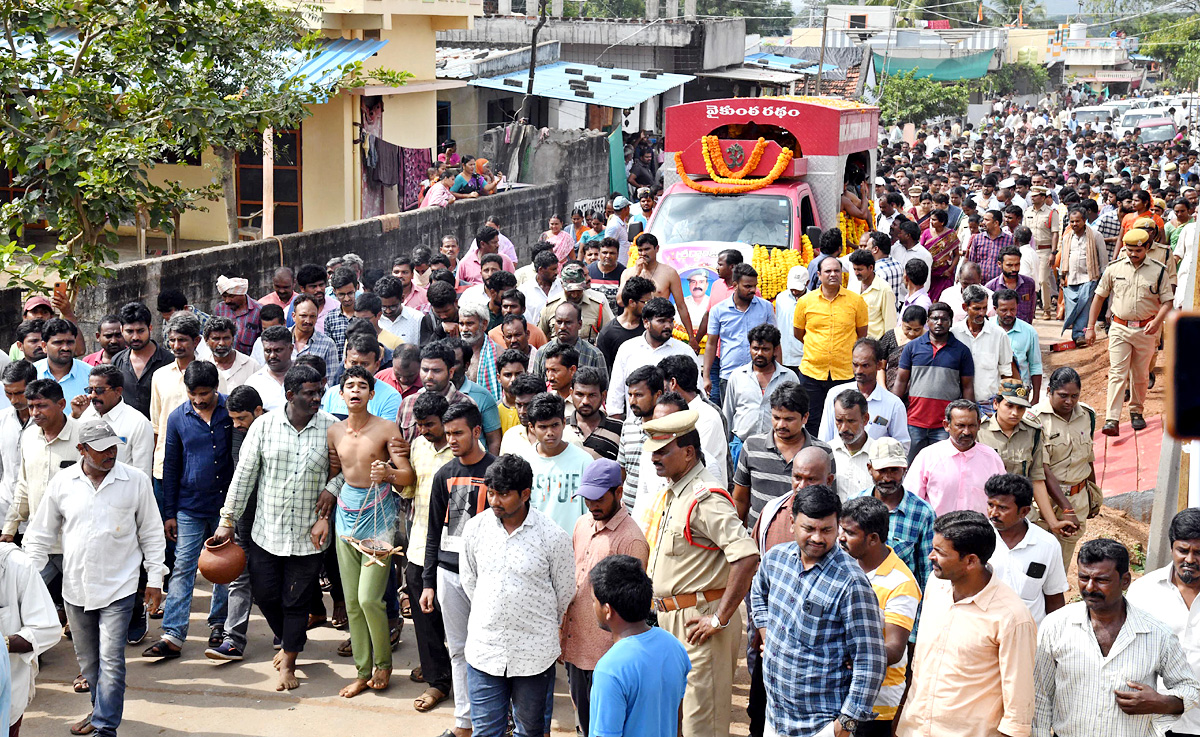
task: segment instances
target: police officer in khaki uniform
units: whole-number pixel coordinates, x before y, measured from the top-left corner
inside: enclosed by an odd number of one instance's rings
[[[1111,321],[1108,331],[1109,367],[1106,416],[1102,432],[1110,436],[1119,436],[1119,422],[1126,388],[1132,383],[1130,410],[1131,425],[1135,431],[1144,429],[1146,425],[1142,412],[1149,381],[1149,375],[1161,325],[1172,304],[1174,293],[1166,265],[1146,257],[1151,236],[1144,230],[1135,227],[1124,235],[1125,250],[1122,257],[1110,263],[1104,272],[1094,293],[1085,339],[1089,345],[1095,342],[1095,326],[1105,299],[1111,297]]]
[[[557,306],[567,301],[577,304],[582,312],[582,326],[579,332],[579,338],[594,343],[601,328],[613,318],[606,298],[600,293],[588,288],[589,281],[586,269],[577,263],[571,263],[564,267],[559,277],[563,287],[563,293],[549,300],[543,308],[538,326],[546,336],[552,336],[553,320]]]
[[[1145,230],[1150,237],[1151,242],[1147,252],[1147,258],[1164,264],[1167,268],[1167,272],[1173,288],[1178,286],[1178,275],[1176,262],[1166,245],[1157,241],[1159,236],[1157,226],[1153,218],[1146,217],[1135,220],[1133,227]]]
[[[1047,189],[1041,185],[1030,188],[1032,206],[1025,210],[1023,224],[1029,227],[1033,234],[1033,244],[1036,248],[1038,265],[1035,282],[1039,289],[1043,303],[1043,311],[1048,315],[1050,311],[1052,295],[1056,293],[1053,262],[1058,249],[1060,235],[1062,230],[1060,213],[1047,199]]]
[[[647,571],[654,583],[654,605],[660,626],[683,643],[693,664],[683,702],[683,737],[724,737],[729,734],[733,679],[742,631],[738,609],[749,590],[759,559],[757,550],[738,517],[732,499],[704,467],[696,410],[686,410],[645,422],[643,429],[647,437],[642,453],[649,453],[656,472],[671,482],[651,516],[647,538],[651,548]]]
[[[998,452],[1005,465],[1006,472],[1027,477],[1033,485],[1036,507],[1044,515],[1053,515],[1052,508],[1057,504],[1060,509],[1070,505],[1061,493],[1057,483],[1050,484],[1044,465],[1044,431],[1037,419],[1025,411],[1031,406],[1029,389],[1018,379],[1003,379],[995,405],[995,413],[982,422],[977,440]]]
[[[1038,517],[1036,508],[1031,518],[1041,527],[1055,533],[1063,550],[1064,565],[1068,566],[1074,555],[1075,548],[1085,531],[1094,495],[1099,509],[1100,492],[1096,484],[1094,448],[1096,412],[1080,401],[1081,379],[1077,371],[1070,367],[1060,367],[1050,375],[1046,396],[1029,411],[1039,422],[1043,431],[1044,459],[1050,473],[1048,477],[1053,487],[1059,488],[1070,504],[1056,506],[1057,520],[1053,525]],[[1070,527],[1062,528],[1062,522],[1069,523]]]

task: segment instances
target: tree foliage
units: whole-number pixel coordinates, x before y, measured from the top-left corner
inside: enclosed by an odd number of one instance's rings
[[[1011,93],[1020,94],[1034,94],[1044,92],[1050,80],[1049,71],[1043,66],[1026,62],[1020,62],[1005,65],[995,72],[990,72],[983,77],[972,81],[969,86],[972,91],[981,91],[990,96],[1003,96]]]
[[[0,250],[0,267],[22,286],[41,288],[36,270],[56,274],[76,288],[92,284],[110,272],[105,265],[115,260],[116,225],[133,222],[141,211],[151,227],[169,229],[175,212],[197,208],[221,195],[220,184],[190,188],[154,173],[155,163],[198,153],[212,146],[240,149],[257,130],[297,125],[308,113],[308,106],[323,100],[343,85],[361,84],[369,77],[359,65],[347,65],[344,76],[320,87],[288,74],[288,70],[321,42],[300,13],[263,0],[0,0],[0,85],[6,102],[0,114],[0,160],[26,192],[0,209],[6,228],[20,235],[23,224],[42,220],[58,237],[58,248],[24,262],[34,252],[13,242]],[[408,74],[386,71],[369,76],[402,85]]]
[[[930,119],[946,116],[960,116],[966,114],[968,101],[968,87],[961,84],[944,85],[921,74],[920,68],[891,75],[882,75],[880,83],[880,107],[882,120],[888,122],[896,120],[901,122],[919,124]]]

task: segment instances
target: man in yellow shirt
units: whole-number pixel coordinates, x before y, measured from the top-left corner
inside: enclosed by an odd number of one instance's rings
[[[921,596],[921,592],[913,573],[886,542],[889,537],[889,510],[883,502],[872,496],[862,496],[851,499],[844,505],[840,517],[839,545],[857,561],[866,574],[883,610],[885,647],[888,667],[873,708],[878,715],[873,721],[860,724],[855,737],[891,737],[894,719],[905,690],[908,661],[908,639],[913,628]]]
[[[883,334],[895,327],[897,315],[895,307],[895,295],[890,285],[883,279],[876,278],[874,257],[869,250],[860,248],[850,254],[849,259],[856,278],[857,287],[856,291],[866,304],[868,315],[867,335],[878,340],[882,338]]]
[[[826,258],[821,261],[818,272],[819,288],[809,292],[798,301],[794,313],[793,323],[794,335],[805,347],[800,367],[802,384],[809,396],[811,409],[806,428],[814,436],[819,428],[826,395],[834,385],[848,381],[853,377],[851,354],[856,339],[867,336],[868,324],[868,311],[866,303],[862,297],[842,287],[842,265],[837,258]]]

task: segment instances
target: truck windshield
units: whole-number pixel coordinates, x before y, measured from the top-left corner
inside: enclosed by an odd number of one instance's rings
[[[791,202],[787,197],[778,195],[714,195],[684,192],[671,194],[663,199],[651,229],[664,246],[695,241],[741,242],[751,245],[765,245],[791,248]]]

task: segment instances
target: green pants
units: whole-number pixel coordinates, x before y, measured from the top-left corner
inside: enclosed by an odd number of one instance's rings
[[[338,561],[344,593],[354,661],[357,669],[358,678],[369,679],[372,675],[372,666],[377,669],[390,669],[392,665],[392,655],[389,626],[383,596],[387,584],[390,564],[390,558],[384,561],[384,565],[363,566],[368,558],[338,536],[335,542]]]

